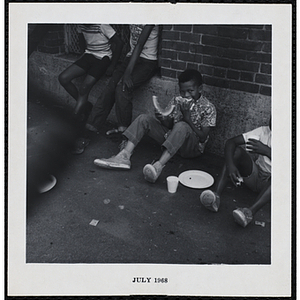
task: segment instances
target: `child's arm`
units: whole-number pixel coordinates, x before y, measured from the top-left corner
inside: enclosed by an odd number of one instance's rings
[[[194,105],[191,103],[185,103],[180,105],[180,108],[183,116],[183,120],[187,123],[198,136],[201,143],[204,143],[206,140],[210,130],[210,127],[205,127],[203,126],[202,125],[200,130],[194,125],[191,119],[191,105]]]
[[[132,72],[137,61],[144,46],[144,45],[148,38],[151,32],[154,27],[154,25],[146,25],[143,29],[136,45],[133,52],[128,65],[124,73],[122,81],[122,87],[124,92],[126,86],[129,90],[133,87],[133,83],[131,77]]]
[[[233,161],[235,150],[237,146],[245,144],[245,141],[243,135],[238,135],[238,136],[228,139],[225,144],[225,161],[228,172],[228,174],[231,179],[233,183],[236,183],[241,176],[238,169],[234,163],[234,159]]]
[[[251,137],[247,142],[247,150],[248,148],[251,152],[252,153],[256,153],[261,155],[266,156],[270,159],[271,159],[271,148],[264,144],[260,141],[255,139],[251,139]]]
[[[162,116],[161,113],[159,113],[155,108],[155,117],[159,120],[162,125],[170,129],[172,128],[174,123],[174,119],[168,116]]]
[[[78,33],[79,43],[80,53],[84,53],[84,52],[86,48],[86,41],[84,37],[83,33],[79,32],[81,33]]]
[[[110,42],[111,46],[113,43],[112,51],[113,53],[111,63],[108,68],[106,72],[106,75],[111,76],[119,59],[122,52],[122,49],[124,44],[120,37],[119,38],[118,34],[114,34],[112,38],[111,37]]]

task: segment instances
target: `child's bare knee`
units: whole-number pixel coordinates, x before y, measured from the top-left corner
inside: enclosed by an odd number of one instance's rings
[[[67,78],[64,74],[65,73],[61,73],[60,75],[59,73],[58,79],[61,85],[64,85],[68,83],[68,79]]]

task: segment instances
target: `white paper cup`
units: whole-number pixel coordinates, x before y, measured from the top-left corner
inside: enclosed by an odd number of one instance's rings
[[[179,180],[178,177],[174,176],[171,176],[167,177],[167,184],[168,192],[171,193],[175,193],[177,190]]]

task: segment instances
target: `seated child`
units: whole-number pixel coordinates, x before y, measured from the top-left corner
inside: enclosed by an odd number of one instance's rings
[[[162,145],[163,152],[159,160],[152,164],[147,164],[143,169],[144,178],[148,181],[154,183],[161,173],[163,168],[170,158],[178,152],[183,157],[195,157],[200,156],[203,152],[208,139],[210,128],[216,125],[216,110],[213,104],[211,103],[201,94],[202,90],[202,76],[197,70],[185,70],[179,77],[179,85],[181,97],[174,98],[170,101],[170,105],[174,105],[174,109],[170,115],[164,117],[156,110],[155,117],[147,114],[143,114],[136,118],[123,134],[127,138],[127,142],[124,148],[117,155],[107,159],[95,159],[94,164],[102,168],[119,169],[130,169],[131,165],[130,158],[134,149],[146,133],[148,135]],[[182,97],[187,98],[184,102]]]
[[[73,154],[82,154],[88,145],[91,138],[91,132],[97,132],[103,125],[115,104],[118,128],[107,131],[107,135],[114,133],[122,132],[130,125],[132,117],[132,105],[133,91],[148,81],[155,73],[158,67],[157,61],[158,57],[158,46],[160,30],[159,25],[143,25],[129,24],[130,34],[130,50],[126,55],[124,60],[115,70],[105,89],[96,101],[85,125],[86,129],[76,141],[76,146]]]
[[[75,116],[80,118],[84,110],[92,110],[92,104],[87,101],[89,93],[94,85],[105,73],[112,74],[113,69],[114,69],[122,51],[123,43],[112,27],[107,24],[83,24],[78,26],[80,41],[82,41],[82,35],[83,35],[86,45],[85,53],[76,61],[59,75],[59,82],[65,89],[76,101],[76,105],[74,111]],[[86,75],[84,80],[79,89],[72,83],[72,80],[83,75]],[[111,43],[115,44],[114,53],[111,49]]]
[[[208,209],[217,213],[220,203],[220,196],[228,180],[230,180],[237,186],[243,182],[247,187],[254,191],[259,193],[255,203],[249,208],[239,208],[233,211],[233,217],[238,224],[245,227],[252,221],[253,217],[257,212],[262,207],[271,200],[271,118],[268,126],[263,126],[238,136],[232,138],[226,141],[225,150],[225,164],[217,183],[215,191],[207,190],[203,191],[200,196],[201,203]],[[258,158],[255,162],[249,153],[258,154]],[[246,150],[238,146],[246,144]]]
[[[130,50],[126,55],[126,57],[121,65],[117,67],[104,91],[97,100],[86,124],[86,128],[91,131],[97,132],[105,122],[114,104],[115,104],[118,128],[109,131],[108,134],[116,132],[123,132],[130,124],[132,120],[132,105],[133,91],[143,85],[154,75],[157,70],[158,66],[157,62],[158,58],[158,46],[160,30],[159,25],[143,25],[129,24],[130,34]]]

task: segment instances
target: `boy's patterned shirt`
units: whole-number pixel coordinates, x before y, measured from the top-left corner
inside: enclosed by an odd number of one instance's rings
[[[195,103],[191,110],[191,119],[193,123],[197,129],[201,130],[202,127],[212,127],[216,126],[216,111],[215,107],[207,98],[202,95],[201,96]],[[174,111],[169,115],[174,119],[174,123],[176,123],[182,120],[183,116],[180,109],[180,105],[177,103],[176,98],[173,98],[170,104],[176,105]]]
[[[212,127],[216,126],[216,115],[217,115],[215,107],[207,98],[202,95],[199,99],[195,101],[195,105],[191,109],[191,119],[196,128],[200,130],[204,127]],[[183,120],[183,116],[180,109],[180,106],[176,100],[175,96],[170,102],[168,106],[171,105],[175,105],[173,112],[168,116],[174,119],[174,123],[176,123]],[[202,153],[209,138],[209,135],[204,143],[199,142],[199,148]]]

